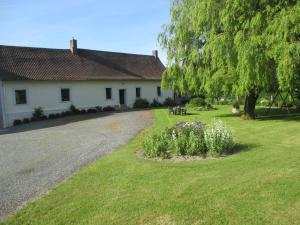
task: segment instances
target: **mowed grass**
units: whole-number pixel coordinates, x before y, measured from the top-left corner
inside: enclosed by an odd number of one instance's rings
[[[141,133],[126,146],[118,151],[91,164],[46,195],[29,205],[7,220],[3,224],[39,225],[44,224],[82,224],[86,225],[105,224],[126,224],[130,225],[137,224],[214,224],[252,224],[300,224],[300,116],[276,117],[272,118],[266,117],[253,121],[243,121],[239,117],[230,115],[230,106],[219,106],[217,111],[203,112],[194,112],[190,115],[184,116],[169,116],[166,109],[155,110],[155,123]],[[184,162],[153,161],[135,157],[135,151],[141,149],[141,139],[152,132],[158,131],[179,121],[198,120],[209,122],[215,117],[224,120],[226,124],[233,128],[236,141],[239,145],[239,151],[232,155],[214,160],[208,160]]]

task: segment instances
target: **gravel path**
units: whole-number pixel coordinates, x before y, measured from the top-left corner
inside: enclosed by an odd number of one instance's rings
[[[0,131],[0,220],[23,206],[29,201],[33,200],[49,190],[78,170],[85,165],[111,152],[120,146],[125,144],[141,130],[153,122],[151,111],[133,111],[120,113],[87,115],[69,117],[48,121],[38,122],[20,126],[6,131]]]

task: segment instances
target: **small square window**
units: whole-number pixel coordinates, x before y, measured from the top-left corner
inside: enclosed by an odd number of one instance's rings
[[[62,102],[66,102],[70,101],[70,89],[68,88],[65,88],[61,89],[61,100]]]
[[[112,99],[112,89],[110,88],[106,88],[106,99]]]
[[[157,88],[157,96],[159,96],[160,98],[161,94],[161,87],[159,85]]]
[[[141,88],[136,88],[136,98],[141,98]]]
[[[27,99],[26,90],[15,90],[15,96],[16,104],[27,104]]]

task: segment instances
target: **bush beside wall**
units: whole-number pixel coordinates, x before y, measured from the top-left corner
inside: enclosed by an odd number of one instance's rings
[[[147,99],[136,99],[133,106],[135,108],[147,108],[149,107],[149,103]]]

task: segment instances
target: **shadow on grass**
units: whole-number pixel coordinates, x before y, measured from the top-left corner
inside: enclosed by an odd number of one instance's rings
[[[183,117],[188,116],[199,115],[199,113],[195,112],[187,112],[187,113],[182,115],[180,114],[175,114],[177,115],[171,114],[169,114],[170,116],[179,117],[185,118]]]
[[[275,120],[293,121],[295,121],[300,122],[300,113],[296,114],[293,114],[279,115],[261,116],[257,117],[256,120],[260,121]]]
[[[261,107],[256,109],[257,118],[256,119],[260,121],[271,120],[276,120],[295,121],[300,121],[300,109],[289,109],[289,110],[281,108],[272,108],[269,110],[270,109],[265,107]]]
[[[225,118],[237,118],[242,116],[244,114],[242,113],[235,113],[237,114],[232,113],[229,113],[225,114],[221,114],[216,116],[216,117]]]
[[[245,152],[250,151],[254,148],[256,148],[260,146],[257,144],[243,144],[237,143],[239,144],[236,144],[233,148],[228,154],[229,155],[237,154],[237,153],[241,152]]]
[[[287,109],[279,108],[271,108],[269,111],[269,108],[265,107],[258,107],[256,110],[256,120],[260,121],[267,120],[277,120],[296,121],[300,121],[300,109],[289,109],[289,112]],[[242,117],[243,113],[243,111],[239,112],[241,113],[234,114],[232,113],[221,114],[216,117],[223,118],[235,118]]]

